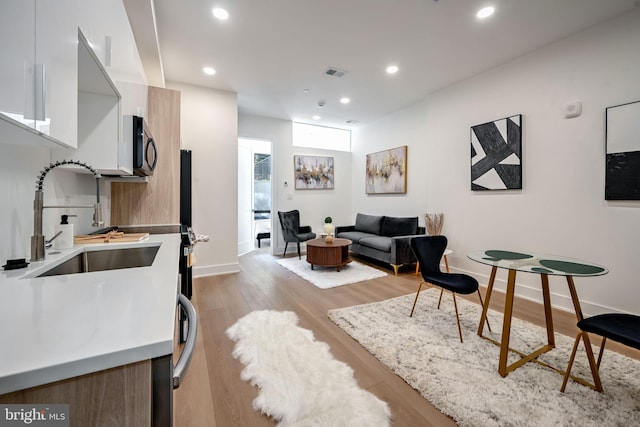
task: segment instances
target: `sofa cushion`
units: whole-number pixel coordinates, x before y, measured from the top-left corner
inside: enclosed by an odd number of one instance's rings
[[[338,234],[337,235],[338,238],[343,238],[351,240],[354,243],[358,243],[362,238],[374,236],[373,234],[356,231],[349,231],[347,232],[342,232]]]
[[[364,214],[358,213],[356,217],[355,230],[357,231],[379,235],[381,234],[381,229],[383,221],[384,216],[375,216]]]
[[[358,243],[362,246],[368,247],[385,252],[391,252],[391,238],[383,236],[373,236],[369,237],[364,237],[360,239]]]
[[[390,217],[386,216],[382,222],[381,235],[390,237],[397,236],[413,235],[417,234],[418,228],[418,217]]]

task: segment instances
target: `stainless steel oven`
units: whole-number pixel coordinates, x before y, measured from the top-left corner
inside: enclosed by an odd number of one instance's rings
[[[152,427],[171,427],[173,424],[173,390],[179,387],[183,381],[191,361],[195,346],[197,330],[197,316],[194,308],[187,297],[180,293],[178,295],[178,310],[185,313],[185,317],[188,328],[186,340],[179,358],[174,367],[171,354],[153,359],[152,362],[152,379],[153,383],[152,398]]]
[[[176,326],[179,330],[179,345],[173,346],[183,348],[174,366],[175,354],[169,354],[152,359],[152,427],[171,427],[173,423],[173,390],[180,386],[189,367],[194,351],[198,324],[197,313],[189,300],[191,296],[191,267],[187,268],[187,259],[196,241],[196,236],[191,229],[177,224],[166,224],[162,225],[128,225],[114,226],[98,231],[117,230],[132,233],[166,234],[171,233],[181,233],[181,242],[179,258],[180,273],[177,285],[176,314]]]

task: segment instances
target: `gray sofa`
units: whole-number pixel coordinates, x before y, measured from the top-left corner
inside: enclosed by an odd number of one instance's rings
[[[339,238],[345,238],[350,240],[354,243],[349,247],[352,253],[374,259],[391,265],[396,276],[401,265],[414,263],[417,261],[410,246],[410,239],[419,235],[425,235],[425,227],[418,227],[418,217],[402,217],[376,216],[358,213],[356,217],[355,225],[345,226],[339,226],[335,228],[335,236]]]

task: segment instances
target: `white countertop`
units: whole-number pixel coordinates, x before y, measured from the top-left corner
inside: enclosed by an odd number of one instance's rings
[[[0,394],[6,393],[173,353],[174,326],[178,289],[178,270],[180,243],[180,234],[151,235],[142,242],[75,245],[73,249],[63,250],[57,255],[50,255],[48,249],[45,261],[34,262],[24,269],[0,272],[0,376]],[[85,250],[111,249],[160,245],[152,266],[44,277],[33,277]]]

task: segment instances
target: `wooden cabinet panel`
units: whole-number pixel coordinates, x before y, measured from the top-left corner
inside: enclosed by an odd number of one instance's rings
[[[141,183],[115,182],[111,184],[111,225],[174,224],[179,224],[179,207],[180,145],[180,91],[154,87],[149,87],[148,94],[148,114],[146,118],[148,125],[158,147],[158,162],[153,176],[148,183]]]
[[[151,360],[127,365],[11,393],[0,396],[0,404],[69,404],[70,426],[151,426],[152,389]]]

